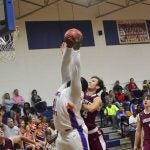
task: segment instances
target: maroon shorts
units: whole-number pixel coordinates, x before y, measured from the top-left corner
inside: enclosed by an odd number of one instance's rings
[[[150,150],[150,140],[144,140],[143,145],[143,150]]]
[[[91,134],[88,134],[88,138],[90,150],[103,150],[102,146],[101,145],[99,137],[102,133],[102,132],[99,128],[99,131]]]

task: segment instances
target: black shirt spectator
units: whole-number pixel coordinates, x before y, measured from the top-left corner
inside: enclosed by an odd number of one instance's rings
[[[33,106],[37,103],[43,100],[41,98],[38,94],[37,96],[37,90],[34,89],[32,92],[32,97],[31,98]]]
[[[113,90],[114,93],[118,93],[118,92],[123,90],[122,86],[121,86],[119,81],[117,80],[114,85]]]
[[[31,97],[33,108],[34,106],[37,112],[42,112],[46,111],[47,107],[47,105],[46,101],[42,101],[41,97],[38,95],[37,96],[37,91],[34,89],[32,92],[32,97]]]

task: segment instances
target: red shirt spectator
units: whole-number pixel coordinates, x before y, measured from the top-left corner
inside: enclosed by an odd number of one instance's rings
[[[123,103],[125,101],[125,97],[124,93],[119,92],[115,94],[116,99],[118,102]]]
[[[136,82],[135,84],[133,77],[132,79],[131,77],[130,82],[128,85],[128,89],[130,92],[138,89],[137,84],[136,86]]]

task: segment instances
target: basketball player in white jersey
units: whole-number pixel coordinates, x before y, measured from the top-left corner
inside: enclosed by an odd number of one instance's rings
[[[56,146],[57,150],[89,150],[88,139],[88,131],[86,126],[80,114],[81,104],[81,91],[85,92],[87,89],[88,85],[87,81],[83,78],[80,77],[80,52],[79,48],[81,43],[79,41],[82,39],[75,39],[71,46],[66,40],[66,43],[63,43],[63,51],[64,49],[61,68],[62,80],[62,84],[56,93],[53,105],[54,115],[54,121],[55,127],[58,131],[58,137],[56,140]]]

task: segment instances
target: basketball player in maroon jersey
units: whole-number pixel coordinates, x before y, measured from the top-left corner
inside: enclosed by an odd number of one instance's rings
[[[91,150],[106,150],[106,144],[103,138],[102,132],[101,131],[97,126],[95,120],[98,112],[102,104],[102,102],[100,98],[97,94],[98,93],[103,89],[104,85],[103,86],[103,82],[99,77],[95,76],[91,77],[91,78],[89,82],[88,89],[86,93],[84,93],[82,109],[81,114],[83,118],[88,129],[88,138],[90,149]]]
[[[137,127],[135,137],[134,150],[139,150],[140,146],[140,142],[142,137],[141,138],[142,129],[143,127],[144,135],[143,144],[141,142],[141,145],[143,145],[142,149],[143,150],[150,150],[150,95],[146,95],[148,96],[144,96],[143,101],[145,109],[139,114],[137,121]]]

